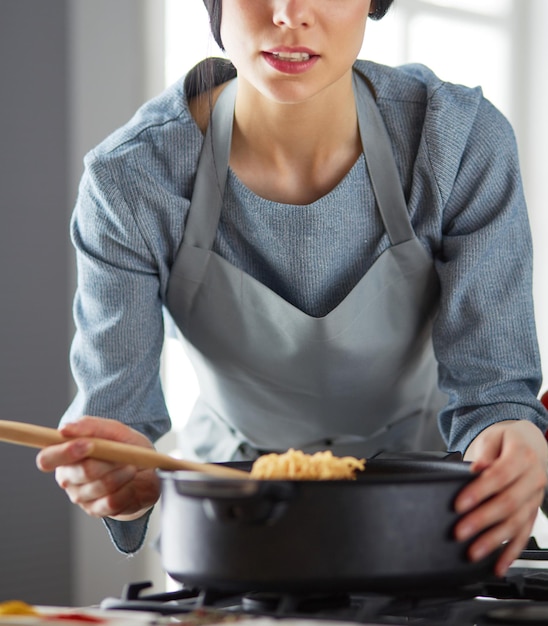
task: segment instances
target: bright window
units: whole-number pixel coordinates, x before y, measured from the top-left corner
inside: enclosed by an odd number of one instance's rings
[[[508,116],[512,116],[514,106],[511,100],[510,81],[513,34],[514,0],[396,0],[386,16],[380,22],[368,24],[361,57],[392,65],[407,63],[421,63],[428,66],[443,80],[474,87],[480,85],[488,98]]]
[[[165,79],[166,85],[172,84],[184,73],[202,59],[208,56],[223,56],[210,33],[208,17],[206,10],[201,0],[165,0],[166,7],[165,12],[165,40],[166,44],[165,67]]]

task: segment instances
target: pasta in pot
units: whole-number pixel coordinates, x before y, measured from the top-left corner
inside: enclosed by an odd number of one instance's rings
[[[251,472],[251,477],[259,479],[326,480],[354,480],[357,472],[365,469],[365,459],[359,459],[350,456],[342,457],[335,457],[331,451],[318,452],[314,454],[307,454],[299,450],[291,449],[282,454],[271,453],[261,456],[254,462]]]

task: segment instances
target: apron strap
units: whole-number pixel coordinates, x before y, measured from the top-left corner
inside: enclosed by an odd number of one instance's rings
[[[392,245],[396,245],[405,241],[412,239],[415,235],[410,222],[402,186],[389,137],[386,128],[365,77],[355,70],[354,75],[354,88],[358,112],[358,121],[363,150],[373,189],[376,198],[380,213]],[[361,76],[361,86],[358,82],[358,75]]]
[[[206,249],[212,249],[221,211],[227,175],[231,144],[234,115],[234,110],[237,87],[237,79],[232,79],[219,95],[211,116],[206,132],[198,164],[192,199],[189,210],[183,238],[183,244]],[[207,207],[207,211],[192,209],[196,207]]]
[[[212,248],[221,212],[229,162],[237,84],[237,79],[232,79],[220,94],[215,105],[206,133],[198,165],[194,189],[183,238],[183,244],[208,250]],[[413,239],[415,235],[410,222],[401,182],[392,150],[391,143],[383,121],[365,77],[355,70],[353,79],[361,141],[370,178],[380,214],[392,245]]]

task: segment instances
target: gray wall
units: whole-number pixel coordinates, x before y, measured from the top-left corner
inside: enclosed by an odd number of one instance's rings
[[[149,69],[155,55],[146,58],[151,19],[158,19],[158,2],[139,0],[0,0],[0,419],[27,421],[55,428],[73,393],[68,364],[69,345],[73,330],[70,312],[73,289],[73,256],[68,237],[68,224],[85,152],[125,120],[163,81]],[[99,520],[90,520],[70,504],[51,476],[42,474],[35,468],[35,451],[0,442],[0,601],[12,598],[43,604],[86,604],[99,601],[103,596],[119,594],[125,582],[149,577],[149,553],[130,560],[114,551]],[[156,41],[157,56],[163,50]]]
[[[0,260],[0,418],[55,426],[69,396],[69,378],[67,366],[69,311],[67,307],[69,282],[66,239],[68,208],[66,177],[68,140],[67,129],[68,110],[66,61],[67,57],[65,0],[43,2],[0,0]],[[0,443],[0,599],[23,596],[33,602],[68,602],[71,595],[69,505],[51,477],[43,475],[35,468],[33,451]]]

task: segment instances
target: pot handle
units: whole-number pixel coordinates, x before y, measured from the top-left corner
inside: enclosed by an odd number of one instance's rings
[[[203,509],[209,519],[215,522],[235,524],[275,524],[284,514],[290,501],[295,497],[296,486],[288,482],[262,481],[240,481],[204,479],[204,480],[188,480],[175,482],[177,492],[181,495],[202,500]]]
[[[189,476],[183,480],[173,479],[175,489],[178,494],[183,496],[195,498],[211,498],[220,499],[245,498],[251,498],[258,494],[260,490],[260,486],[257,481],[247,480],[243,481],[239,480],[219,480],[198,476],[195,478]]]

